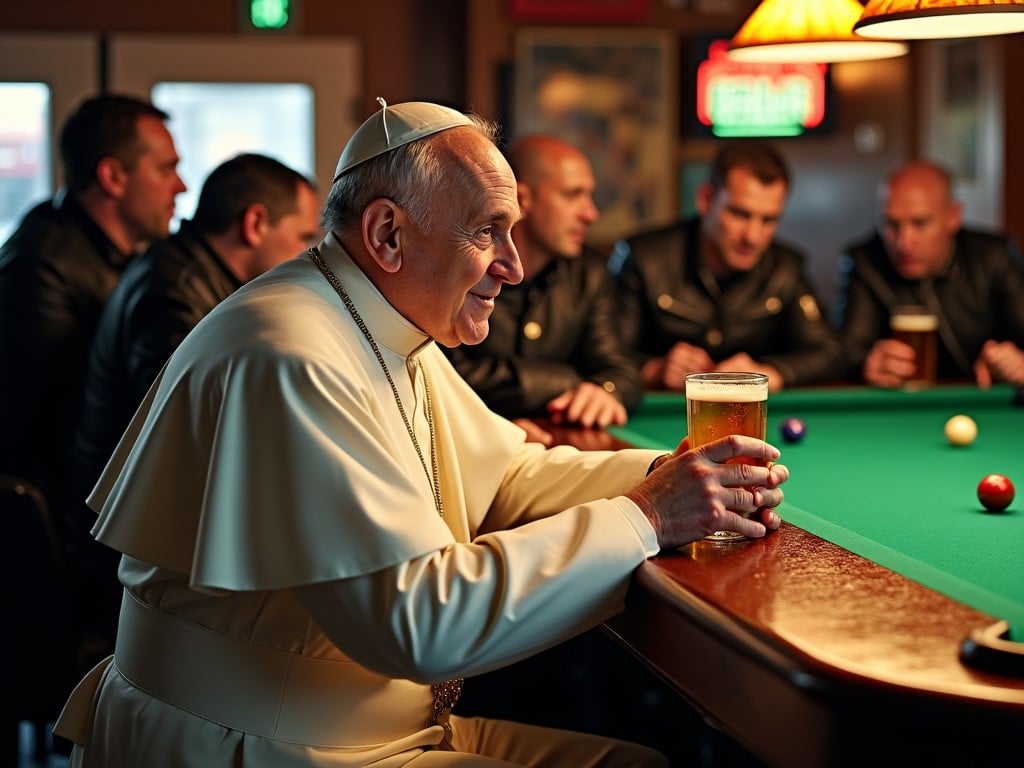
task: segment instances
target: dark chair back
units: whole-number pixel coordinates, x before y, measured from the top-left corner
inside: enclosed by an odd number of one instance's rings
[[[60,544],[55,524],[44,494],[32,484],[20,478],[0,474],[0,512],[6,548],[1,558],[0,586],[2,603],[9,612],[10,622],[3,635],[7,650],[4,657],[10,661],[8,669],[7,743],[4,748],[6,755],[17,754],[20,723],[27,720],[37,728],[36,753],[45,747],[48,726],[56,720],[75,682],[74,645]]]

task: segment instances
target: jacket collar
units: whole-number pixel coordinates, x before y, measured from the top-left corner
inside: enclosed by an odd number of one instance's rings
[[[117,247],[86,211],[75,197],[63,188],[55,195],[53,204],[55,209],[60,211],[71,219],[87,238],[97,252],[112,266],[119,269],[124,267],[130,259],[136,255],[134,252],[128,253],[122,252]]]
[[[182,220],[177,236],[187,250],[199,250],[206,254],[226,281],[236,289],[242,286],[243,282],[226,266],[218,253],[200,232],[191,220]]]

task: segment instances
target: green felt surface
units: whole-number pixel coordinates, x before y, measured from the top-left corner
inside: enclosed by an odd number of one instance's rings
[[[887,391],[870,388],[828,388],[785,391],[769,397],[768,440],[779,448],[792,476],[785,487],[786,502],[778,511],[789,522],[982,611],[1010,621],[1012,639],[1024,640],[1024,407],[1012,405],[1013,390],[1001,386],[984,392],[972,387],[942,386],[922,392]],[[611,430],[617,437],[643,447],[672,449],[685,434],[685,402],[682,394],[650,393],[626,427]],[[976,497],[977,482],[987,473],[1002,473],[1012,480],[1017,494],[1006,512],[986,513]],[[979,435],[971,446],[953,447],[942,433],[947,418],[959,413],[971,416],[978,425]],[[790,415],[806,421],[806,436],[797,444],[784,443],[779,430],[779,423]]]

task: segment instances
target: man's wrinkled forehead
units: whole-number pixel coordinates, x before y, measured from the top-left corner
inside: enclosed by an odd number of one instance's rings
[[[475,203],[490,208],[488,215],[495,221],[505,220],[510,226],[521,218],[515,177],[509,164],[498,148],[483,136],[472,134],[457,136],[458,132],[452,132],[448,141],[443,138],[439,140],[448,156],[452,168],[456,169],[453,178],[464,184]]]

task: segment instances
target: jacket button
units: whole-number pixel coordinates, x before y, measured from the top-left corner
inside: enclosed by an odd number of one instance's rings
[[[658,296],[657,303],[659,308],[667,310],[671,308],[674,303],[674,300],[672,296],[668,294],[662,294]]]
[[[804,313],[805,317],[810,321],[817,321],[821,318],[821,314],[815,298],[808,294],[804,294],[799,299],[799,304]]]
[[[716,329],[710,329],[706,335],[706,340],[709,345],[714,346],[720,345],[722,341],[722,333]]]
[[[530,340],[537,340],[542,336],[543,330],[542,326],[537,321],[530,321],[525,324],[523,328],[523,335]]]
[[[769,297],[765,302],[765,309],[772,314],[778,313],[782,307],[782,301],[777,297]]]

